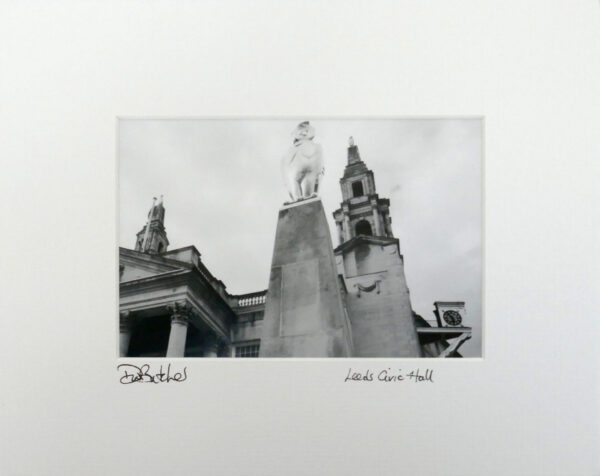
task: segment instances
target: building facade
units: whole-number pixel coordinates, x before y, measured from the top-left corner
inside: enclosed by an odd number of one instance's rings
[[[120,248],[120,327],[120,356],[126,357],[261,357],[261,343],[267,336],[264,321],[267,290],[241,295],[230,295],[224,285],[202,264],[201,255],[194,246],[168,250],[169,242],[164,224],[165,210],[162,198],[151,207],[145,226],[137,233],[135,249]],[[463,302],[435,302],[434,321],[428,322],[412,310],[399,241],[392,233],[389,199],[378,197],[373,173],[362,160],[358,149],[351,138],[344,173],[340,181],[342,200],[340,208],[333,213],[339,244],[333,251],[337,276],[330,276],[325,286],[338,286],[352,346],[342,355],[352,357],[461,357],[457,350],[471,335],[471,328],[463,326],[465,307]],[[315,355],[281,355],[272,351],[267,355],[275,357],[287,356],[308,357]]]

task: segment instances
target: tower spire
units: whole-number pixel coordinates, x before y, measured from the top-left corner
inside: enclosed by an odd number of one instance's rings
[[[146,224],[142,230],[137,234],[135,250],[153,254],[165,252],[169,244],[164,225],[165,210],[163,203],[163,195],[161,195],[159,200],[153,196],[153,201],[148,216]]]
[[[368,236],[393,238],[391,227],[391,219],[389,215],[389,200],[380,198],[377,194],[373,172],[368,168],[361,158],[359,150],[353,137],[351,136],[348,143],[347,156],[347,164],[340,182],[342,198],[341,208],[334,212],[334,216],[338,230],[339,245],[360,235]]]
[[[360,162],[362,162],[359,151],[358,147],[355,143],[354,138],[350,135],[349,141],[348,154],[347,152],[348,165],[356,164]]]
[[[154,211],[154,209],[156,205],[156,197],[153,197],[153,201],[152,206],[148,215],[147,222],[146,221],[145,231],[141,248],[142,248],[142,250],[146,249],[147,245],[150,227],[151,218]]]

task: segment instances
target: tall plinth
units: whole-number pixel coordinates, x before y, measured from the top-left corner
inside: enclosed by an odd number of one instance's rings
[[[279,213],[264,319],[260,351],[260,357],[348,357],[353,354],[348,319],[343,304],[333,252],[331,238],[322,203],[318,197],[282,207]]]

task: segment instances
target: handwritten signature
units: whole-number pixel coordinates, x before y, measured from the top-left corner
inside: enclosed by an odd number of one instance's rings
[[[171,373],[171,365],[170,362],[167,366],[166,371],[163,371],[163,365],[161,365],[158,372],[151,372],[150,364],[144,364],[139,367],[131,364],[121,364],[117,366],[117,370],[124,372],[120,379],[120,384],[145,383],[155,383],[182,382],[187,379],[187,367],[184,367],[182,371]]]
[[[409,372],[404,372],[400,369],[394,371],[390,368],[384,369],[378,372],[367,369],[366,372],[359,371],[355,371],[350,367],[346,376],[344,382],[352,381],[371,382],[375,381],[388,382],[400,382],[404,381],[423,382],[429,382],[433,383],[433,369],[426,369],[422,372],[421,369],[412,370]]]

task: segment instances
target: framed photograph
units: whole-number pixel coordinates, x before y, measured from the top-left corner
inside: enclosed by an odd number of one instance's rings
[[[0,300],[0,475],[242,475],[597,476],[600,472],[600,387],[598,242],[600,85],[600,4],[591,0],[477,2],[345,1],[310,2],[225,0],[221,2],[84,1],[0,2],[0,154],[6,164],[0,177],[3,219]]]

